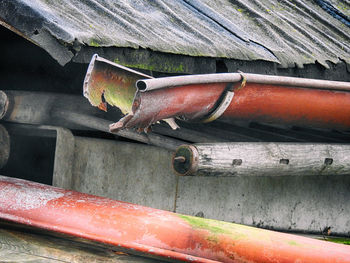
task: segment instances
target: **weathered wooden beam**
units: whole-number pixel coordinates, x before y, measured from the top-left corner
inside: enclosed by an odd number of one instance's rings
[[[99,262],[110,263],[160,263],[161,261],[131,255],[113,250],[110,247],[92,243],[85,240],[77,241],[68,236],[54,236],[50,232],[39,229],[35,229],[35,233],[32,229],[22,229],[13,227],[10,222],[7,226],[0,224],[0,262],[25,263],[23,262],[36,263],[95,263]]]
[[[10,151],[10,138],[8,133],[4,126],[0,125],[0,168],[1,168],[6,164],[9,157]]]
[[[93,129],[94,129],[113,134],[126,138],[140,142],[148,144],[153,145],[173,151],[175,151],[177,147],[184,143],[183,141],[171,138],[153,133],[139,133],[135,131],[131,130],[123,130],[115,132],[111,132],[108,127],[111,123],[110,121],[92,116],[84,114],[66,111],[64,110],[57,110],[53,112],[53,116],[60,119]]]
[[[350,145],[344,144],[326,144],[304,143],[270,143],[266,142],[252,143],[221,143],[184,145],[179,147],[175,153],[173,159],[173,167],[176,173],[180,175],[224,176],[285,176],[308,175],[327,175],[350,174]]]
[[[13,123],[41,125],[51,125],[63,127],[71,129],[86,129],[86,127],[78,124],[66,121],[60,118],[56,118],[53,114],[55,111],[64,109],[66,112],[82,113],[93,116],[110,119],[121,117],[121,114],[117,111],[113,111],[105,112],[93,107],[81,96],[55,93],[9,90],[0,91],[0,120],[2,120]]]
[[[0,119],[12,123],[39,125],[50,125],[74,129],[95,129],[115,134],[122,137],[168,149],[174,151],[180,145],[185,142],[178,140],[152,133],[146,134],[130,130],[127,130],[114,133],[109,131],[109,126],[112,122],[106,119],[115,119],[115,117],[111,118],[111,116],[121,116],[118,111],[110,111],[107,113],[91,106],[82,96],[39,92],[15,91],[0,91]]]

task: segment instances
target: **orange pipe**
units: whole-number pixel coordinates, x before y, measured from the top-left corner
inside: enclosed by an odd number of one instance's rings
[[[270,263],[274,262],[287,263],[302,263],[307,262],[330,263],[350,263],[350,246],[327,242],[308,238],[235,224],[183,215],[90,195],[18,179],[0,176],[0,218],[28,225],[84,238],[113,245],[118,249],[125,249],[132,253],[161,258],[165,260],[177,260],[189,262],[249,262]]]
[[[205,122],[215,119],[226,109],[222,117],[235,120],[256,121],[335,129],[350,129],[350,82],[333,81],[243,73],[229,73],[194,75],[154,78],[124,67],[94,55],[89,66],[84,83],[84,94],[94,106],[106,110],[106,104],[102,98],[108,103],[121,109],[127,116],[109,127],[112,132],[124,128],[145,128],[158,121],[174,117],[181,117],[188,120],[198,120],[205,119]],[[235,94],[230,104],[232,93],[224,94],[225,90],[231,90],[233,85],[235,89]],[[217,108],[221,103],[225,106]]]
[[[318,127],[340,129],[350,129],[350,93],[346,92],[289,87],[250,83],[247,83],[245,87],[235,92],[234,98],[230,105],[223,115],[225,118],[240,120],[249,120],[297,125]]]
[[[298,125],[319,128],[324,128],[339,129],[343,130],[350,129],[350,92],[335,91],[316,89],[312,89],[251,83],[247,83],[244,87],[239,89],[240,83],[235,83],[235,94],[229,106],[223,114],[221,118],[234,120],[257,121],[291,125]],[[155,122],[164,119],[172,117],[181,117],[189,120],[202,118],[209,114],[216,106],[217,102],[229,83],[215,83],[213,84],[195,84],[184,86],[169,88],[151,90],[147,92],[138,92],[134,101],[133,109],[134,115],[125,121],[120,127],[128,128],[133,127],[146,127]]]

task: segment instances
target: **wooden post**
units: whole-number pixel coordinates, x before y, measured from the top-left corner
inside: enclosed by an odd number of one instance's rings
[[[308,175],[327,175],[350,174],[350,145],[343,144],[301,143],[271,143],[267,142],[251,143],[214,143],[187,145],[180,146],[176,151],[173,158],[173,168],[178,175],[221,176],[285,176]]]
[[[1,168],[6,164],[9,157],[10,149],[10,138],[8,133],[6,129],[1,124],[0,126],[0,168]]]

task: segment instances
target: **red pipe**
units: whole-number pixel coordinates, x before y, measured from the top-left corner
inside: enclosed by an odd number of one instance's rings
[[[120,248],[128,249],[132,253],[140,252],[149,256],[156,256],[166,260],[173,260],[203,262],[275,262],[288,263],[296,262],[341,263],[350,262],[350,246],[338,244],[282,233],[254,228],[241,225],[182,215],[109,199],[57,188],[28,181],[0,176],[0,218],[16,222],[101,242],[113,245]]]
[[[306,126],[340,129],[350,129],[350,92],[346,92],[298,88],[251,83],[247,83],[247,86],[235,92],[235,97],[228,108],[223,115],[223,117],[236,120],[248,120]]]
[[[235,94],[229,106],[223,114],[222,118],[227,118],[233,120],[260,121],[262,122],[281,123],[289,125],[297,125],[321,128],[329,128],[346,130],[350,128],[350,92],[346,92],[304,88],[251,83],[247,83],[243,88],[239,89],[240,83],[235,84]],[[146,92],[138,92],[134,101],[133,111],[134,113],[132,117],[122,121],[122,125],[116,125],[119,127],[146,127],[155,122],[164,119],[181,116],[186,119],[195,119],[205,117],[214,107],[227,86],[227,83],[216,83],[212,84],[196,84],[171,88],[157,89]]]
[[[132,118],[126,122],[125,128],[134,127],[138,127],[142,128],[147,127],[157,121],[173,117],[181,116],[186,119],[196,119],[209,113],[211,109],[215,106],[216,102],[220,97],[226,86],[224,83],[215,83],[217,84],[183,86],[174,88],[153,90],[146,92],[138,92],[134,100],[133,110],[134,114]]]

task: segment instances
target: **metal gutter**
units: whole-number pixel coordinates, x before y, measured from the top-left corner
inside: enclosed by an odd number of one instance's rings
[[[345,82],[298,78],[241,73],[231,73],[199,75],[141,79],[140,74],[134,71],[99,58],[96,54],[92,59],[84,84],[84,94],[94,106],[105,109],[104,101],[121,109],[126,116],[109,127],[112,132],[127,128],[147,129],[151,125],[161,120],[166,120],[170,118],[178,118],[190,121],[209,122],[219,118],[233,120],[253,121],[280,124],[295,125],[318,128],[326,128],[344,130],[350,129],[350,83]]]
[[[90,195],[18,179],[0,176],[0,218],[27,225],[79,237],[112,245],[118,250],[126,251],[129,253],[158,258],[166,261],[203,262],[258,262],[263,263],[282,262],[287,263],[298,262],[341,263],[350,262],[350,247],[345,245],[327,242],[298,236],[213,220],[183,215]]]
[[[234,94],[232,100],[220,117],[222,119],[251,121],[304,126],[308,127],[336,129],[345,130],[350,129],[350,93],[346,92],[303,88],[288,86],[282,86],[250,83],[248,81],[242,89],[240,83],[236,83],[233,88]],[[177,117],[183,119],[196,121],[207,120],[211,113],[215,111],[220,104],[222,96],[226,94],[228,83],[214,83],[212,84],[197,84],[152,90],[145,92],[138,92],[134,98],[133,113],[124,118],[111,127],[112,130],[118,130],[122,128],[131,128],[133,127],[144,128],[158,121],[172,117]]]

